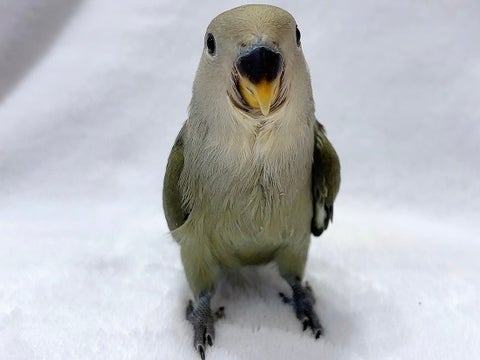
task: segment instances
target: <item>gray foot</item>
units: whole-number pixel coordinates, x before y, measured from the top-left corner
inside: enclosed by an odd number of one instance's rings
[[[210,306],[210,300],[211,296],[210,293],[204,293],[202,292],[199,297],[197,304],[194,305],[193,301],[190,300],[186,309],[186,319],[192,323],[194,330],[194,347],[199,354],[202,360],[205,360],[205,352],[207,344],[212,346],[215,336],[214,322],[219,318],[223,316],[223,307],[218,310],[214,315],[212,312]]]
[[[324,332],[313,306],[315,303],[315,299],[311,288],[307,282],[304,287],[301,283],[300,279],[297,279],[291,284],[293,295],[291,299],[282,293],[280,295],[284,303],[292,305],[297,317],[303,325],[304,332],[307,328],[311,329],[316,339],[318,339]]]

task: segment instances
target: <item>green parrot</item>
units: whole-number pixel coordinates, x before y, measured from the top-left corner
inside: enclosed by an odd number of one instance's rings
[[[315,310],[313,292],[303,279],[311,235],[319,236],[327,227],[333,216],[333,205],[340,185],[340,166],[338,157],[322,126],[315,118],[310,76],[301,46],[300,32],[292,15],[280,8],[267,5],[246,5],[224,12],[212,20],[206,31],[203,51],[194,82],[188,118],[179,133],[170,154],[164,179],[163,204],[167,223],[173,237],[179,244],[186,278],[194,296],[187,306],[187,318],[194,327],[194,347],[204,360],[206,345],[213,345],[215,314],[209,304],[223,269],[274,262],[282,276],[292,288],[292,296],[280,294],[284,302],[292,306],[304,329],[311,328],[316,339],[324,332]]]

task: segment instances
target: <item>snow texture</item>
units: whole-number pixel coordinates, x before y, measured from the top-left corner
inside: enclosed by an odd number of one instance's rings
[[[192,328],[183,315],[190,293],[184,276],[177,245],[169,236],[161,205],[162,181],[168,153],[187,113],[195,70],[202,50],[205,28],[215,15],[241,3],[233,1],[209,2],[150,0],[0,0],[0,359],[199,359],[192,346]],[[317,0],[294,2],[284,0],[273,2],[294,14],[301,30],[303,47],[311,71],[317,114],[341,156],[343,183],[335,209],[335,222],[321,238],[312,241],[306,276],[317,295],[316,305],[327,334],[317,341],[302,330],[292,310],[281,302],[277,292],[288,290],[273,268],[249,269],[228,278],[213,301],[226,307],[226,318],[218,323],[215,349],[208,349],[207,359],[480,359],[480,181],[480,40],[480,4],[477,0],[335,1]]]

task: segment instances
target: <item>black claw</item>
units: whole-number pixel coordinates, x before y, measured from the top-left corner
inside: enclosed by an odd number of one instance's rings
[[[307,331],[305,330],[307,329],[309,325],[309,321],[308,319],[304,319],[303,322],[303,331]]]
[[[316,332],[315,337],[315,339],[319,339],[322,334],[322,332],[319,328]]]
[[[219,307],[217,311],[215,313],[215,320],[217,320],[225,317],[225,309],[222,305],[221,307]]]
[[[280,292],[279,295],[284,303],[287,304],[291,303],[291,299],[287,297],[284,293]]]
[[[207,334],[206,337],[207,342],[209,346],[213,346],[213,340],[211,335],[209,334]]]
[[[202,360],[205,360],[205,351],[203,345],[198,345],[197,350],[199,353]]]

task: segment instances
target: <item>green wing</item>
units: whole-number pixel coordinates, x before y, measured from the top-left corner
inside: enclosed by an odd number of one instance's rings
[[[182,208],[182,195],[179,186],[179,179],[183,169],[184,163],[183,141],[182,137],[183,133],[183,128],[182,128],[170,153],[164,178],[163,195],[163,206],[165,215],[169,229],[172,231],[181,226],[185,222],[188,217],[188,213]]]
[[[313,216],[311,224],[311,230],[314,236],[320,236],[323,231],[327,229],[329,223],[333,218],[333,204],[339,189],[340,183],[340,164],[338,156],[334,148],[327,138],[323,127],[317,120],[314,129],[314,134],[315,140],[312,173],[313,212]]]

